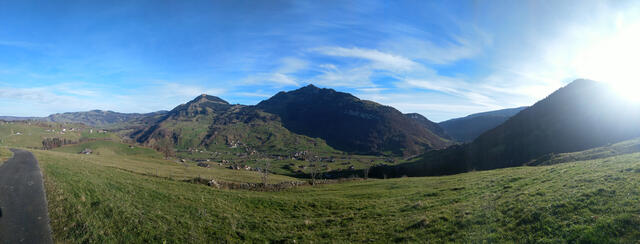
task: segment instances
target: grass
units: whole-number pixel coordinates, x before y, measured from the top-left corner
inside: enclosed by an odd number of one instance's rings
[[[137,174],[156,176],[180,181],[192,179],[198,177],[206,179],[214,179],[222,181],[240,183],[257,183],[261,182],[261,176],[258,172],[241,170],[232,170],[214,165],[210,168],[197,167],[194,163],[181,163],[174,161],[166,160],[157,152],[151,149],[135,146],[131,148],[127,144],[111,141],[96,141],[74,145],[70,145],[57,148],[51,151],[37,151],[35,152],[46,160],[76,162],[88,165],[107,167],[130,172]],[[287,181],[296,181],[296,179],[290,177],[278,175],[271,175],[269,178],[269,183],[277,183]],[[86,148],[94,150],[92,155],[77,154]]]
[[[568,162],[588,160],[604,158],[636,152],[640,152],[640,137],[635,139],[629,140],[601,147],[591,149],[579,152],[552,154],[546,155],[529,163],[531,165],[549,165]]]
[[[51,220],[55,240],[61,242],[170,242],[210,243],[215,242],[401,242],[533,242],[632,243],[640,238],[640,153],[539,167],[520,167],[468,173],[450,176],[358,181],[339,184],[304,187],[278,192],[257,192],[241,190],[217,190],[209,187],[132,173],[146,170],[134,156],[79,155],[60,152],[34,151],[44,171]],[[159,161],[148,164],[164,164]]]
[[[79,153],[85,149],[91,149],[94,154],[104,155],[109,156],[113,155],[130,156],[137,156],[149,158],[158,159],[162,158],[162,155],[156,151],[152,149],[133,145],[126,144],[114,141],[93,141],[84,143],[68,145],[58,148],[52,150],[57,151],[71,153]]]
[[[366,167],[370,167],[375,165],[401,163],[405,161],[399,158],[390,158],[378,156],[364,155],[355,155],[336,153],[322,152],[324,153],[315,153],[318,157],[327,159],[330,158],[334,161],[312,162],[293,159],[289,156],[279,156],[281,157],[273,156],[270,157],[271,166],[270,171],[277,174],[295,176],[301,173],[310,173],[309,164],[315,164],[319,165],[321,170],[326,172],[340,170],[348,170],[351,166],[355,169],[362,169]],[[178,152],[177,157],[195,160],[202,160],[209,159],[216,162],[226,160],[234,164],[248,165],[252,167],[262,167],[264,156],[260,154],[243,156],[238,156],[235,154],[223,150],[219,151],[198,151],[194,152],[190,151],[182,151]],[[391,162],[387,161],[388,159],[395,160]]]
[[[46,138],[57,138],[73,140],[79,140],[82,136],[82,132],[78,131],[68,131],[62,132],[62,129],[67,129],[78,126],[69,125],[65,125],[43,122],[6,122],[0,121],[0,145],[27,148],[41,148],[43,139]]]
[[[4,163],[6,161],[12,157],[13,153],[6,147],[0,147],[0,165]]]

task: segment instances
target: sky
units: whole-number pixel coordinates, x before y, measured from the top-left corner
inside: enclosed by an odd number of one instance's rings
[[[233,104],[255,104],[281,91],[293,90],[309,84],[351,93],[358,97],[394,107],[405,113],[417,112],[434,121],[441,121],[474,113],[532,104],[579,77],[626,84],[625,91],[634,83],[640,39],[640,1],[382,1],[302,1],[12,1],[0,0],[0,115],[23,116],[44,116],[54,113],[98,109],[122,112],[148,112],[171,109],[204,93],[221,97]]]

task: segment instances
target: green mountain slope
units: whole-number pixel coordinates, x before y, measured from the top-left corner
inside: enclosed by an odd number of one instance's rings
[[[273,154],[287,154],[298,151],[309,150],[327,152],[335,152],[323,140],[295,134],[284,128],[278,117],[272,114],[266,113],[251,106],[232,105],[217,97],[203,95],[185,104],[181,105],[172,110],[153,125],[137,131],[132,134],[136,141],[154,147],[159,147],[164,143],[170,143],[180,150],[199,148],[214,150],[233,151],[247,153],[258,151]]]

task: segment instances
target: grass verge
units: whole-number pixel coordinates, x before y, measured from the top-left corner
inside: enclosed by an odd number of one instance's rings
[[[0,165],[4,163],[6,161],[12,157],[13,153],[6,147],[0,147]]]

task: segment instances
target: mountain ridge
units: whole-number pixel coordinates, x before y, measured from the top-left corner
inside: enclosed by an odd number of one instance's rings
[[[332,148],[353,153],[376,154],[416,154],[431,149],[440,149],[450,145],[447,141],[401,113],[394,108],[358,98],[350,94],[326,88],[319,88],[311,84],[289,92],[282,91],[256,105],[232,105],[221,99],[203,94],[184,104],[177,106],[153,124],[132,133],[131,137],[140,143],[151,145],[158,144],[160,140],[169,141],[183,149],[197,147],[244,146],[251,150],[275,143],[281,148],[286,146],[282,142],[309,142],[309,147]],[[269,138],[277,141],[269,142]]]
[[[491,111],[490,111],[473,114],[463,117],[451,119],[437,124],[442,127],[446,134],[451,136],[455,141],[464,143],[472,141],[485,132],[498,126],[514,115],[527,108],[528,106]]]
[[[440,149],[447,146],[448,142],[415,121],[409,118],[394,108],[366,100],[362,100],[350,94],[325,88],[319,88],[313,85],[306,86],[289,92],[280,92],[272,97],[257,104],[256,107],[270,113],[280,116],[285,127],[293,132],[313,137],[319,137],[324,139],[336,149],[367,154],[386,152],[408,155],[431,149]]]

